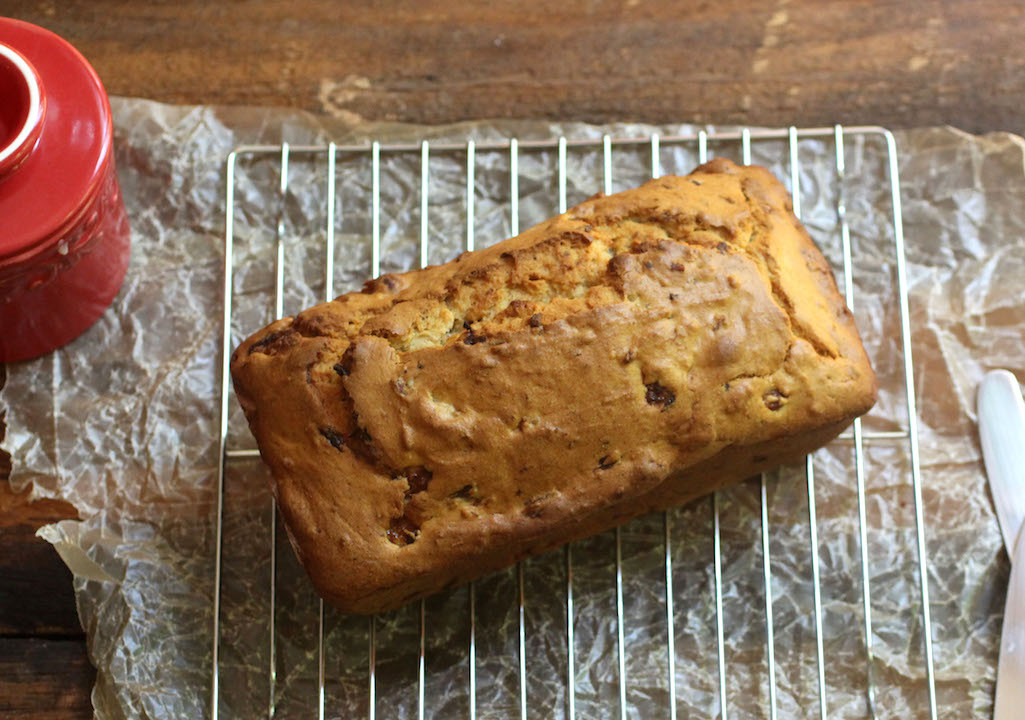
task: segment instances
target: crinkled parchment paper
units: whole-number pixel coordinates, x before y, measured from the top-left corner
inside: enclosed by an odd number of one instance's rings
[[[98,717],[195,718],[209,715],[213,638],[225,159],[241,143],[303,143],[531,138],[647,136],[652,127],[489,123],[439,128],[345,127],[292,111],[171,107],[138,100],[114,99],[117,161],[133,226],[132,266],[116,303],[85,336],[49,357],[11,366],[3,393],[15,487],[72,502],[83,517],[41,529],[73,570],[80,615],[99,674],[93,697]],[[1021,139],[1006,135],[972,137],[948,128],[898,133],[918,409],[937,695],[941,718],[989,717],[1008,564],[981,468],[973,407],[975,386],[987,369],[1002,365],[1025,377],[1025,180]],[[219,677],[221,717],[314,717],[318,706],[318,603],[273,516],[265,473],[256,458],[226,463]],[[879,717],[928,717],[922,618],[908,442],[899,438],[867,440],[864,457],[875,707]],[[285,313],[293,313],[324,296],[323,255],[327,214],[327,155],[290,154],[287,192],[280,194],[279,154],[239,157],[235,187],[234,341],[267,322],[273,311],[275,238],[280,224],[285,240]],[[853,248],[854,310],[884,388],[878,405],[864,422],[865,433],[899,433],[908,428],[886,146],[879,136],[847,137],[843,189]],[[828,716],[865,717],[868,711],[861,554],[852,442],[840,440],[813,457]],[[817,717],[819,710],[808,496],[804,466],[768,476],[776,699],[779,717]],[[728,710],[731,717],[768,717],[769,691],[758,480],[720,493],[723,625]],[[680,717],[721,713],[714,599],[712,501],[707,498],[669,513],[674,595],[675,693]],[[670,694],[666,633],[664,518],[661,514],[631,523],[622,532],[626,693],[631,718],[667,717]],[[619,715],[613,533],[572,546],[575,708],[578,718]],[[558,551],[523,564],[527,707],[532,717],[563,717],[567,706],[566,553]],[[476,714],[482,718],[515,717],[519,711],[517,574],[510,570],[475,583]],[[469,594],[459,588],[425,602],[425,715],[446,718],[468,716]],[[370,153],[338,153],[334,291],[355,289],[370,274],[371,176]],[[419,605],[374,620],[376,715],[385,718],[415,717],[418,692]],[[420,259],[420,151],[381,154],[381,260],[383,271],[414,267]],[[324,609],[324,703],[326,717],[366,716],[371,622]],[[428,260],[441,262],[462,250],[466,236],[465,152],[431,150]],[[842,261],[833,139],[800,142],[802,210],[812,235],[840,271]],[[509,235],[509,152],[481,150],[476,155],[474,238],[478,248]],[[523,148],[518,158],[520,228],[557,211],[557,153]],[[567,195],[571,205],[602,188],[601,145],[568,152]],[[649,146],[615,146],[613,188],[637,185],[651,172]],[[753,143],[754,158],[790,182],[787,146],[776,141]],[[688,172],[696,163],[696,144],[663,144],[663,172]],[[232,397],[229,448],[254,447]],[[739,142],[710,142],[709,152],[740,158]],[[658,128],[664,136],[690,128]]]

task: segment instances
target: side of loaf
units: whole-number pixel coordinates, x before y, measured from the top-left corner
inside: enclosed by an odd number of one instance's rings
[[[230,359],[235,389],[274,481],[274,491],[293,545],[317,589],[345,612],[372,613],[392,608],[649,512],[679,504],[806,454],[828,442],[875,403],[876,380],[830,268],[792,212],[789,193],[767,170],[716,159],[685,177],[660,177],[637,189],[594,198],[509,240],[441,265],[372,280],[362,289],[274,323],[244,341]]]

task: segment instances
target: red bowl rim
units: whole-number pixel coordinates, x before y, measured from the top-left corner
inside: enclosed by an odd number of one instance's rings
[[[22,113],[21,125],[13,130],[13,138],[6,145],[0,146],[0,175],[14,168],[28,155],[40,134],[45,103],[45,95],[36,70],[25,57],[8,45],[0,43],[0,66],[13,73],[27,91],[28,102]]]

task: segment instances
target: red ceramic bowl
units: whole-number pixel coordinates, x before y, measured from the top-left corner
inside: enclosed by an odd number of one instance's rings
[[[0,18],[0,361],[9,362],[42,355],[76,338],[103,314],[119,290],[127,268],[130,246],[129,227],[114,165],[110,106],[101,82],[86,60],[66,41],[44,29],[16,20]]]

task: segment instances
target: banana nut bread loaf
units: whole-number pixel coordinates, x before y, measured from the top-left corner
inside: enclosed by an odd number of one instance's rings
[[[447,264],[369,281],[363,289],[271,324],[242,343],[230,360],[237,395],[274,479],[276,497],[294,548],[320,593],[346,612],[371,613],[392,608],[654,510],[673,506],[803,455],[831,440],[876,401],[876,380],[829,267],[793,214],[789,194],[767,170],[716,159],[685,177],[660,177],[637,189],[595,198],[495,246],[460,256]]]

